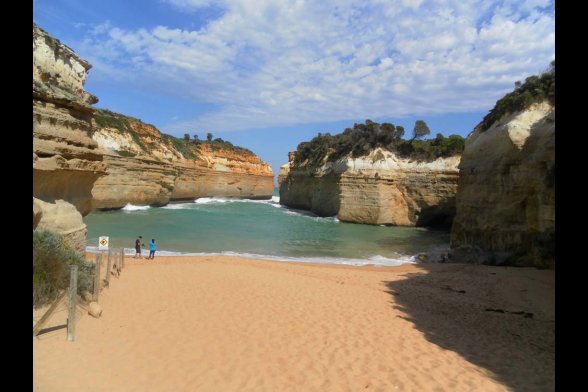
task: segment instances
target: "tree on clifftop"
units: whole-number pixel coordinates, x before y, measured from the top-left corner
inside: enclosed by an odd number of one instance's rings
[[[413,137],[411,140],[411,142],[416,139],[420,139],[422,137],[430,134],[430,130],[426,123],[422,120],[417,120],[414,127],[413,132]]]
[[[207,141],[212,141],[213,137],[213,134],[209,132],[208,134],[207,132]]]

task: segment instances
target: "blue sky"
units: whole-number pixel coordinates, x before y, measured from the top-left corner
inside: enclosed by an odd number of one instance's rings
[[[547,0],[438,0],[339,0],[335,1],[273,0],[33,0],[33,18],[37,24],[94,65],[86,82],[86,90],[100,97],[97,106],[139,118],[158,127],[163,132],[177,136],[199,134],[202,139],[208,132],[250,149],[271,165],[277,175],[280,165],[287,161],[287,153],[319,132],[336,133],[366,119],[403,125],[409,134],[416,119],[425,120],[433,133],[467,135],[501,96],[513,89],[515,81],[543,71],[555,57],[555,18],[553,1]]]

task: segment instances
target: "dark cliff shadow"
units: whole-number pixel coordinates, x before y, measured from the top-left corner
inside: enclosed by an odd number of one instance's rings
[[[554,297],[553,276],[547,271],[459,264],[420,264],[422,272],[406,274],[404,280],[384,282],[393,299],[393,308],[405,314],[396,316],[412,322],[425,336],[427,340],[445,349],[455,352],[473,364],[488,370],[497,381],[516,391],[553,391],[555,387],[555,338],[554,303],[548,296]]]
[[[417,222],[414,224],[418,227],[443,228],[450,229],[456,213],[455,196],[438,205],[422,208],[418,215]]]
[[[305,171],[296,171],[292,170],[288,174],[281,182],[279,188],[280,200],[280,204],[293,209],[310,211],[315,215],[323,217],[336,216],[339,212],[341,200],[341,173],[330,172],[320,176],[312,175]]]

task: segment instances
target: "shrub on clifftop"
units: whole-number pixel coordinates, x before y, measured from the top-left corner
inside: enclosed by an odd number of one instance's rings
[[[404,128],[390,123],[379,124],[368,119],[364,124],[354,124],[353,128],[347,128],[340,134],[332,135],[328,133],[324,134],[320,133],[310,141],[299,143],[294,160],[294,167],[304,167],[313,170],[321,166],[325,161],[332,162],[349,154],[354,158],[367,155],[376,148],[382,148],[395,153],[401,157],[423,161],[431,161],[441,157],[447,157],[460,154],[465,146],[465,139],[457,135],[452,135],[446,138],[439,134],[436,139],[428,140],[415,140],[431,132],[424,121],[418,119],[413,132],[413,138],[409,140],[401,139],[404,135]]]
[[[555,60],[553,60],[548,70],[539,76],[536,75],[526,78],[525,83],[515,82],[515,90],[505,96],[497,101],[495,106],[483,119],[481,123],[477,126],[482,132],[488,129],[505,114],[520,111],[530,106],[531,104],[547,100],[553,105],[555,105]]]
[[[94,265],[85,260],[84,255],[66,246],[59,234],[50,230],[40,229],[33,231],[33,307],[36,308],[49,303],[54,300],[61,290],[66,289],[69,285],[70,276],[69,269],[69,265],[78,265],[78,292],[91,289],[92,285],[92,276]]]

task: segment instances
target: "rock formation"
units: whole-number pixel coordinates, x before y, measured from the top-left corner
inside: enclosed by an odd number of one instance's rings
[[[164,205],[173,200],[192,200],[199,197],[214,196],[249,198],[271,198],[273,191],[273,174],[270,167],[250,151],[233,146],[226,142],[196,143],[161,134],[157,129],[136,119],[91,107],[99,99],[83,90],[83,84],[91,65],[79,57],[69,48],[33,24],[33,227],[50,227],[47,216],[52,216],[53,225],[57,219],[54,213],[46,215],[44,210],[51,202],[53,211],[65,211],[59,200],[73,204],[83,217],[94,209],[120,208],[129,203],[140,205]],[[83,224],[75,227],[81,234],[67,238],[83,238],[86,229]],[[74,246],[82,251],[85,244],[80,240]],[[73,228],[66,229],[60,225],[61,234]]]
[[[555,107],[546,101],[533,105],[525,110],[504,115],[487,130],[483,130],[479,127],[468,137],[460,166],[460,176],[457,197],[457,212],[451,234],[452,257],[459,261],[499,264],[510,264],[548,267],[554,265],[555,195]]]
[[[273,173],[269,165],[261,161],[259,157],[247,150],[232,146],[224,142],[203,142],[187,141],[162,134],[154,127],[132,118],[106,111],[97,111],[95,118],[93,137],[104,153],[104,161],[107,167],[108,175],[98,180],[92,191],[94,209],[122,208],[127,204],[161,206],[173,201],[192,200],[200,197],[271,198],[273,191]]]
[[[332,163],[326,163],[317,171],[313,171],[297,169],[293,167],[294,153],[289,154],[289,163],[282,166],[279,177],[280,191],[280,203],[290,207],[306,209],[322,216],[330,216],[337,215],[340,220],[355,223],[418,226],[450,225],[455,213],[455,196],[457,185],[459,156],[438,159],[430,162],[422,162],[401,158],[389,151],[378,148],[366,156],[358,158],[347,157]]]
[[[106,172],[97,143],[91,138],[93,110],[90,105],[97,102],[97,98],[83,90],[83,86],[90,64],[80,58],[69,48],[50,36],[33,23],[33,228],[49,228],[60,232],[68,244],[82,252],[85,248],[86,227],[82,222],[82,216],[90,212],[92,207],[91,191],[96,180]]]

